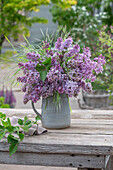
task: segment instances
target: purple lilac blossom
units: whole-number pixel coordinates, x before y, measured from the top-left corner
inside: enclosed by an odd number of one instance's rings
[[[16,98],[14,97],[12,89],[11,89],[9,93],[9,100],[10,98],[9,103],[10,107],[13,108],[16,104]]]
[[[6,88],[5,97],[4,103],[6,104],[9,104],[10,100],[10,93]]]
[[[17,80],[23,84],[22,90],[25,94],[24,95],[24,100],[23,100],[25,104],[30,100],[34,101],[32,102],[36,102],[41,99],[39,98],[41,97],[46,98],[53,95],[58,92],[59,94],[65,93],[69,96],[67,97],[73,97],[71,96],[77,97],[79,92],[81,88],[89,93],[92,89],[91,82],[95,81],[96,77],[96,75],[102,72],[103,70],[103,66],[105,62],[104,56],[101,55],[91,60],[91,53],[88,47],[84,48],[83,47],[83,52],[80,52],[80,46],[77,44],[72,44],[73,42],[71,37],[70,37],[63,41],[63,39],[62,38],[58,38],[56,42],[54,47],[50,47],[49,43],[45,41],[43,47],[42,45],[43,54],[39,54],[34,52],[30,53],[27,53],[27,56],[28,62],[24,63],[19,63],[18,66],[23,70],[24,76],[22,77],[18,77]],[[35,69],[37,64],[41,64],[43,62],[50,57],[51,57],[51,66],[48,71],[47,74],[46,78],[44,82],[41,80],[39,72]]]
[[[4,85],[2,89],[0,92],[0,97],[4,97],[4,102],[5,104],[9,104],[11,106],[9,107],[14,107],[16,104],[16,98],[14,96],[12,89],[10,90],[7,89],[7,87],[5,91],[4,89]]]
[[[56,42],[55,45],[55,49],[59,50],[60,52],[61,45],[63,41],[64,40],[60,37],[59,37]]]
[[[2,89],[0,92],[0,97],[4,97],[5,94],[4,89],[4,85]]]
[[[70,48],[70,46],[71,46],[73,41],[71,37],[68,38],[64,40],[66,41],[62,42],[61,43],[60,51],[62,51],[66,49]]]

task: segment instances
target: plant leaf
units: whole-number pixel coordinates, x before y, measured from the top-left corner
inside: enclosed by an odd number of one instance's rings
[[[0,140],[5,136],[5,132],[4,131],[0,131]]]
[[[46,68],[47,68],[51,66],[51,57],[49,57],[49,58],[45,60],[42,64],[44,64]]]
[[[30,44],[27,39],[25,35],[23,33],[23,36],[28,45],[30,46]]]
[[[25,125],[24,127],[20,127],[26,132],[28,132],[28,131],[31,126],[31,123],[30,125]]]
[[[0,126],[0,130],[3,129],[5,128],[1,125]]]
[[[17,135],[19,135],[19,127],[17,126],[15,127],[11,127],[13,128],[13,132],[17,132]]]
[[[45,67],[42,65],[37,64],[36,68],[35,69],[39,72],[43,71],[44,69],[45,71]]]
[[[38,72],[40,73],[40,77],[43,82],[45,81],[47,75],[47,71],[40,71],[42,72]]]
[[[16,52],[17,52],[13,45],[8,38],[4,35],[4,36],[9,43]]]
[[[36,122],[39,120],[41,120],[41,118],[37,115],[35,118]]]
[[[23,124],[26,125],[26,120],[27,122],[28,118],[26,115],[24,118]]]
[[[19,125],[23,125],[23,121],[20,119],[18,119],[18,123]]]
[[[9,125],[9,127],[11,127],[11,123],[9,118],[7,118],[7,121]]]
[[[9,122],[7,121],[2,121],[4,120],[1,121],[4,127],[8,127],[9,126]]]
[[[6,117],[6,115],[1,112],[0,113],[0,118],[5,119]]]
[[[60,102],[60,97],[58,91],[57,94],[57,108]]]
[[[12,143],[9,148],[9,155],[12,156],[17,150],[17,144]]]
[[[29,119],[27,122],[26,120],[26,125],[32,124],[31,123],[31,121]]]
[[[25,135],[23,133],[19,133],[20,142],[21,141],[23,140]]]
[[[10,144],[14,143],[12,144],[17,144],[19,140],[18,138],[13,136],[14,135],[9,134],[7,139],[8,143],[12,143]]]

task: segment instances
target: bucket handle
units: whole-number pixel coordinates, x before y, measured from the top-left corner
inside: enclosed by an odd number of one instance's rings
[[[40,117],[41,120],[42,118],[42,116],[36,109],[33,101],[31,101],[32,108],[35,113]]]

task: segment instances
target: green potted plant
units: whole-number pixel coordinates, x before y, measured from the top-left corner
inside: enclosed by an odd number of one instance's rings
[[[105,56],[106,63],[104,66],[103,72],[98,74],[96,79],[95,82],[92,83],[93,87],[93,89],[92,93],[88,94],[88,93],[83,92],[83,98],[86,105],[91,106],[95,108],[111,108],[113,107],[109,107],[112,103],[113,105],[113,27],[111,26],[109,31],[107,26],[104,26],[102,30],[99,33],[99,43],[97,44],[97,48],[95,51],[95,55],[93,56],[103,54],[101,55]]]

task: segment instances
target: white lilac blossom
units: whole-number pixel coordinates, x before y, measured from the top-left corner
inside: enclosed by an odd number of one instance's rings
[[[23,70],[24,76],[22,77],[18,77],[17,79],[18,81],[23,83],[23,87],[22,88],[23,92],[25,92],[24,99],[24,103],[26,103],[30,100],[34,101],[32,102],[37,102],[40,98],[41,97],[46,98],[53,95],[58,92],[60,94],[65,93],[69,96],[67,97],[72,97],[72,96],[76,97],[80,91],[81,88],[89,93],[92,89],[91,82],[95,81],[96,77],[96,74],[102,73],[105,62],[104,56],[101,55],[97,57],[92,60],[91,57],[91,53],[88,47],[82,49],[83,51],[84,52],[80,52],[80,46],[77,44],[73,44],[73,41],[71,37],[68,38],[64,40],[61,37],[57,39],[57,40],[54,47],[50,47],[49,43],[48,42],[44,42],[42,46],[42,51],[39,50],[39,53],[31,52],[32,53],[27,53],[26,57],[29,61],[25,63],[19,63],[18,66]],[[41,73],[46,73],[46,77],[43,82],[41,78]],[[47,65],[49,60],[51,61],[50,65]],[[37,66],[40,68],[37,72]]]

